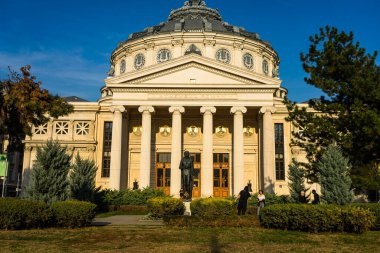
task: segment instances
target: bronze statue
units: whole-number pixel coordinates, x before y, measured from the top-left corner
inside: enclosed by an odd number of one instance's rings
[[[191,200],[192,196],[192,184],[194,172],[194,165],[193,161],[190,157],[190,153],[188,151],[184,151],[184,156],[181,160],[179,168],[181,171],[181,185],[182,183],[181,192],[181,196],[186,200]]]

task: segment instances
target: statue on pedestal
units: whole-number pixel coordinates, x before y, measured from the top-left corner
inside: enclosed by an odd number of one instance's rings
[[[193,178],[194,172],[194,165],[193,161],[190,157],[190,153],[188,151],[184,151],[184,156],[181,160],[179,168],[181,171],[181,194],[182,198],[188,201],[191,201],[192,195]]]

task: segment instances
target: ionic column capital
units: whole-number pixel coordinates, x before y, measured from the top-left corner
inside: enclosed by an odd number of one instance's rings
[[[216,108],[212,106],[205,106],[200,108],[200,112],[203,114],[207,112],[212,112],[210,113],[215,114],[216,112]]]
[[[242,112],[240,113],[245,114],[247,112],[247,108],[242,106],[238,106],[236,107],[232,107],[230,111],[231,114],[236,114],[238,112]]]
[[[122,113],[126,111],[125,107],[123,106],[112,106],[108,109],[113,113],[118,112]]]
[[[262,114],[269,113],[274,114],[276,112],[276,108],[274,107],[262,107],[259,112]]]
[[[153,106],[140,106],[138,109],[139,112],[142,113],[146,112],[153,113],[155,112],[155,110]]]
[[[185,113],[185,108],[181,106],[172,106],[169,108],[169,112],[172,113],[177,112],[177,111],[182,114]]]

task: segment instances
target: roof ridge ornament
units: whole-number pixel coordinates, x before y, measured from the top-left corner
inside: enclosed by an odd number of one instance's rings
[[[185,3],[185,7],[186,5],[195,6],[206,6],[206,5],[205,1],[201,0],[190,0],[186,2]]]

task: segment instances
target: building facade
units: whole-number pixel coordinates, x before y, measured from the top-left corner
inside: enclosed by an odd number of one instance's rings
[[[179,196],[181,185],[179,163],[185,149],[190,152],[195,164],[194,197],[225,196],[237,195],[247,184],[251,184],[253,193],[261,189],[279,194],[288,194],[287,177],[287,168],[292,159],[305,160],[304,154],[299,149],[290,146],[292,125],[285,121],[287,110],[282,101],[287,92],[279,78],[279,56],[269,43],[261,39],[258,34],[250,32],[224,22],[217,10],[207,7],[204,1],[186,1],[184,6],[171,12],[168,21],[133,34],[113,51],[110,59],[111,67],[101,93],[101,98],[96,102],[72,102],[75,111],[71,114],[51,121],[45,125],[33,127],[33,136],[26,138],[23,165],[25,183],[29,180],[36,154],[36,148],[43,145],[48,139],[56,140],[69,147],[70,152],[79,153],[83,157],[95,160],[98,167],[96,182],[99,187],[115,189],[152,187],[164,190],[167,194]]]

